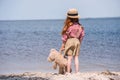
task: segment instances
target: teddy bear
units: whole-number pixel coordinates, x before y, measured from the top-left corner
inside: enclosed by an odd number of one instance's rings
[[[67,59],[62,55],[64,54],[62,54],[55,49],[51,49],[50,52],[49,56],[48,57],[48,61],[50,62],[54,62],[53,67],[55,69],[56,69],[58,64],[59,67],[59,72],[57,73],[61,74],[65,74],[67,70]]]

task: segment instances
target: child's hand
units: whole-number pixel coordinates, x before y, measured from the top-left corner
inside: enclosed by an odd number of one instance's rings
[[[65,49],[65,45],[63,43],[61,47],[60,50],[61,51],[63,51]]]
[[[61,46],[60,51],[62,51],[66,48],[62,47]]]

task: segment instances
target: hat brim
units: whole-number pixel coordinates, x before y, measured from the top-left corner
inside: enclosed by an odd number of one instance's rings
[[[71,16],[67,15],[67,17],[72,18],[80,18],[80,16],[79,15],[75,16]]]

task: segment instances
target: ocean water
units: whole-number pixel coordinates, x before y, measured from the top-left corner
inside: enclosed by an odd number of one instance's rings
[[[0,21],[0,74],[14,73],[25,72],[35,72],[33,71],[42,72],[58,72],[58,70],[53,70],[52,67],[52,63],[47,62],[47,58],[49,54],[51,48],[55,48],[55,49],[59,50],[60,47],[62,42],[61,39],[61,33],[60,35],[63,26],[64,20],[18,20],[16,21]],[[120,18],[102,18],[100,19],[81,19],[80,22],[84,27],[85,29],[85,36],[82,43],[81,48],[79,59],[80,63],[80,70],[81,72],[98,71],[110,70],[111,71],[120,71]],[[72,68],[74,68],[74,64],[72,64]]]

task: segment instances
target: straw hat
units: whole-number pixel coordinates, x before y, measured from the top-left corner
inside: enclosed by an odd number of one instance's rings
[[[80,16],[79,17],[78,13],[77,9],[72,8],[74,9],[69,9],[67,13],[67,17],[72,18],[79,18]]]

